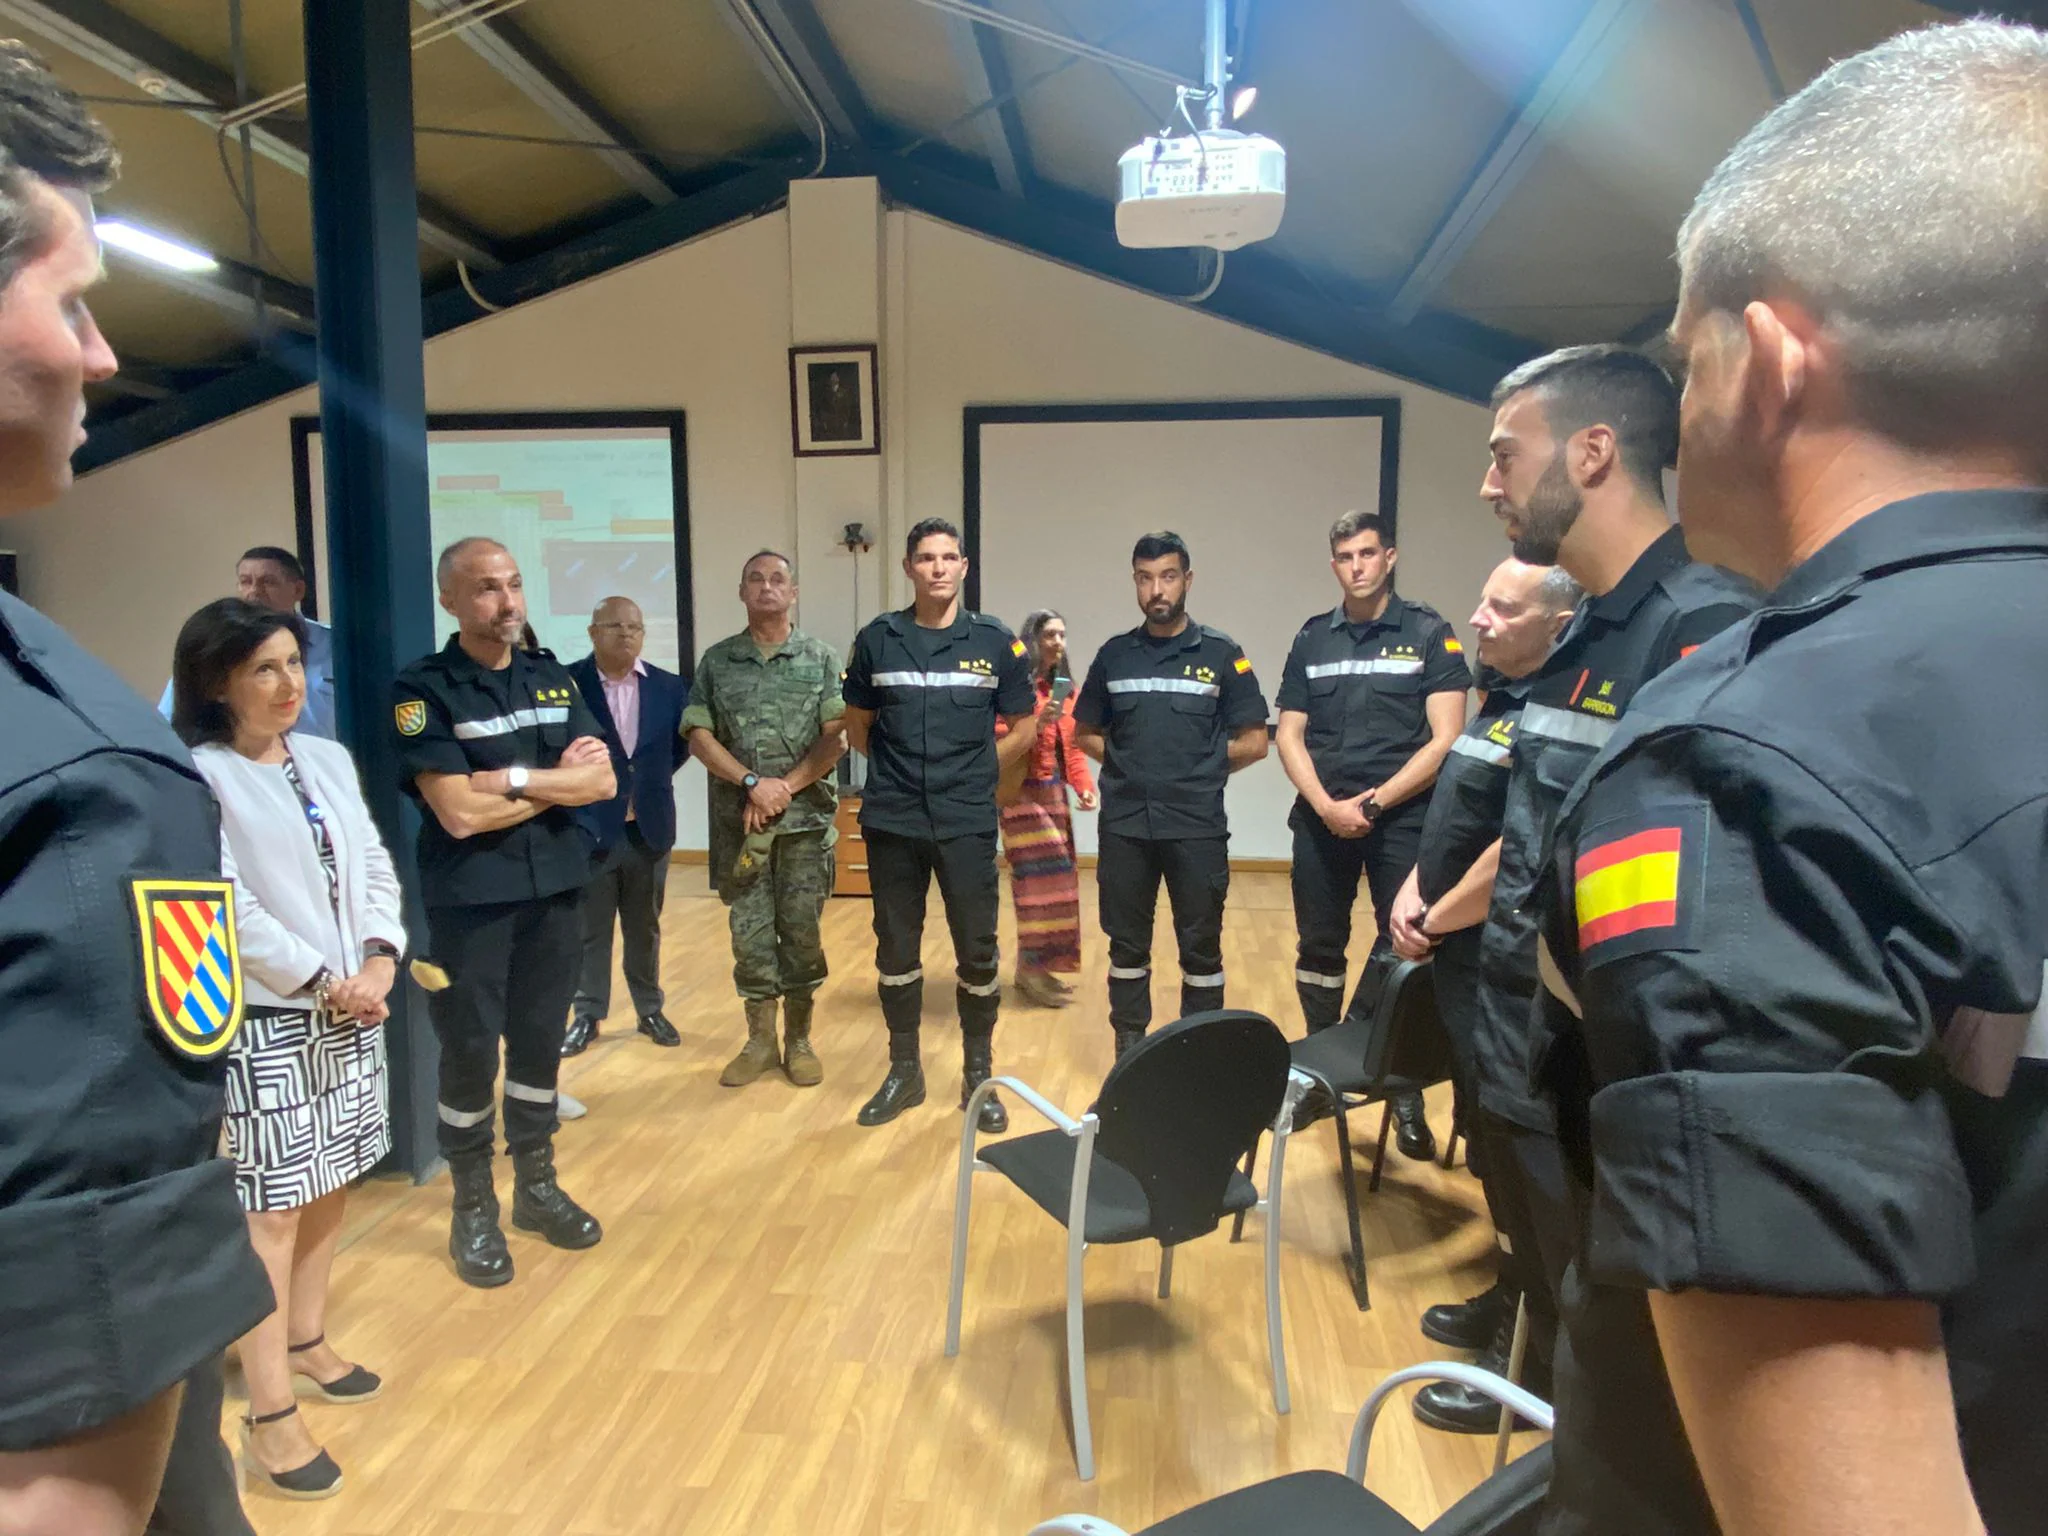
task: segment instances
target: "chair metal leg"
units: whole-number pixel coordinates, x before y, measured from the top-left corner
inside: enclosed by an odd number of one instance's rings
[[[1267,1195],[1264,1203],[1267,1330],[1275,1407],[1278,1414],[1288,1415],[1291,1404],[1285,1356],[1279,1258],[1281,1241],[1284,1162],[1289,1135],[1282,1129],[1275,1134]]]
[[[1377,1193],[1380,1188],[1385,1155],[1393,1116],[1393,1104],[1390,1098],[1384,1101],[1383,1115],[1379,1130],[1374,1165],[1368,1188],[1370,1192]]]
[[[1524,1295],[1518,1301],[1506,1378],[1511,1384],[1520,1386],[1528,1341],[1529,1323],[1527,1300]],[[1503,1406],[1495,1443],[1494,1471],[1498,1472],[1506,1465],[1516,1414],[1510,1409]]]
[[[978,1165],[975,1153],[976,1115],[963,1116],[961,1148],[956,1183],[956,1206],[945,1352],[946,1357],[954,1357],[958,1353],[962,1319],[967,1243],[973,1174]]]
[[[1068,1232],[1067,1357],[1070,1398],[1078,1479],[1085,1482],[1094,1480],[1095,1468],[1087,1396],[1083,1315],[1083,1261],[1086,1245],[1077,1225]]]
[[[1248,1181],[1252,1179],[1255,1171],[1258,1142],[1256,1138],[1244,1159],[1243,1171]],[[1240,1210],[1234,1216],[1230,1240],[1233,1244],[1240,1241],[1247,1212]]]
[[[1174,1246],[1162,1244],[1157,1296],[1161,1300],[1170,1300],[1175,1252]]]
[[[1348,1127],[1348,1117],[1340,1096],[1336,1100],[1335,1123],[1340,1155],[1340,1176],[1345,1205],[1351,1248],[1346,1264],[1357,1307],[1360,1311],[1370,1310],[1370,1304],[1353,1154]]]
[[[1463,1134],[1462,1123],[1455,1120],[1446,1140],[1443,1160],[1441,1166],[1446,1171],[1451,1171],[1455,1166],[1457,1145]]]

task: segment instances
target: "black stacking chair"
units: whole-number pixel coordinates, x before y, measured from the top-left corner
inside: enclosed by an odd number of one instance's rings
[[[1378,1191],[1392,1119],[1392,1099],[1404,1091],[1425,1089],[1452,1077],[1454,1069],[1449,1036],[1438,1014],[1430,961],[1403,961],[1389,972],[1371,1017],[1350,1019],[1290,1044],[1292,1066],[1319,1088],[1336,1127],[1350,1242],[1347,1269],[1359,1310],[1370,1309],[1348,1111],[1381,1102],[1383,1109],[1368,1190]],[[1233,1228],[1232,1241],[1241,1236],[1241,1218]]]
[[[1463,1381],[1547,1432],[1553,1426],[1550,1407],[1498,1377],[1468,1365],[1433,1362],[1394,1372],[1368,1397],[1356,1419],[1346,1473],[1321,1470],[1293,1473],[1223,1495],[1144,1528],[1137,1536],[1411,1536],[1535,1536],[1551,1477],[1552,1451],[1548,1442],[1503,1467],[1425,1528],[1416,1526],[1365,1488],[1364,1477],[1372,1430],[1379,1412],[1394,1390],[1406,1384],[1436,1380]],[[1132,1536],[1112,1523],[1094,1516],[1071,1514],[1039,1524],[1029,1536]]]
[[[1275,1023],[1256,1013],[1226,1010],[1197,1014],[1152,1033],[1115,1063],[1091,1108],[1077,1121],[1014,1077],[991,1078],[970,1100],[962,1130],[945,1354],[958,1355],[973,1174],[979,1169],[999,1172],[1067,1229],[1067,1362],[1077,1468],[1082,1481],[1093,1479],[1094,1463],[1086,1391],[1083,1322],[1083,1257],[1089,1245],[1151,1240],[1162,1245],[1158,1297],[1169,1298],[1175,1246],[1215,1230],[1228,1215],[1261,1208],[1266,1212],[1266,1308],[1275,1405],[1280,1414],[1289,1412],[1278,1279],[1278,1238],[1286,1130],[1307,1080],[1290,1071],[1288,1044]],[[1051,1123],[1053,1129],[986,1144],[976,1156],[975,1125],[980,1099],[1000,1085]],[[1266,1129],[1277,1133],[1265,1200],[1240,1165]]]

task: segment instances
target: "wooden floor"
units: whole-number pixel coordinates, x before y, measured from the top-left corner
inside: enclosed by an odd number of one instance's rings
[[[462,1286],[447,1261],[448,1183],[378,1182],[355,1195],[336,1271],[329,1334],[342,1351],[385,1375],[384,1397],[359,1408],[305,1404],[308,1422],[346,1470],[340,1496],[307,1506],[252,1488],[246,1504],[263,1535],[551,1536],[555,1533],[784,1533],[823,1536],[1015,1533],[1057,1512],[1088,1511],[1134,1530],[1205,1498],[1287,1470],[1342,1466],[1354,1408],[1388,1370],[1445,1354],[1416,1331],[1421,1307],[1483,1286],[1491,1236],[1471,1177],[1390,1157],[1385,1185],[1366,1205],[1374,1310],[1356,1311],[1339,1261],[1345,1238],[1333,1136],[1320,1126],[1291,1147],[1282,1271],[1294,1412],[1275,1416],[1265,1361],[1258,1217],[1235,1247],[1222,1232],[1181,1249],[1171,1301],[1156,1301],[1156,1246],[1095,1248],[1088,1256],[1089,1377],[1099,1476],[1077,1481],[1063,1405],[1063,1239],[1058,1227],[996,1175],[979,1176],[961,1355],[942,1357],[959,1079],[944,924],[929,924],[925,1106],[876,1131],[853,1122],[885,1066],[867,902],[835,900],[825,916],[836,972],[820,995],[816,1036],[828,1078],[810,1091],[776,1077],[736,1091],[715,1080],[743,1037],[721,906],[706,893],[701,867],[673,871],[663,968],[682,1049],[661,1051],[633,1032],[623,1003],[597,1046],[565,1066],[564,1083],[590,1107],[557,1141],[564,1185],[606,1224],[602,1246],[572,1255],[511,1232],[517,1279],[495,1292]],[[1005,1004],[996,1062],[1078,1113],[1098,1085],[1112,1054],[1091,882],[1085,882],[1088,963],[1079,1006],[1058,1012]],[[1285,877],[1255,873],[1234,882],[1225,945],[1232,1004],[1265,1010],[1294,1035],[1293,934]],[[1492,1441],[1426,1431],[1399,1406],[1381,1419],[1368,1485],[1420,1523],[1484,1475]],[[1157,979],[1160,1018],[1171,1018],[1177,978],[1163,924]],[[1448,1129],[1449,1102],[1430,1099],[1439,1137]]]

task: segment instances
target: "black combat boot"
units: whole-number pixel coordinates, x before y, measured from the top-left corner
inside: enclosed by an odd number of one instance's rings
[[[515,1174],[512,1220],[514,1227],[541,1235],[553,1246],[573,1250],[588,1249],[602,1240],[602,1229],[598,1221],[574,1202],[557,1184],[551,1142],[513,1154]]]
[[[886,1124],[908,1109],[926,1102],[926,1088],[921,1066],[918,1034],[914,1031],[891,1030],[889,1035],[890,1049],[890,1066],[882,1085],[857,1114],[857,1124],[870,1127]]]
[[[1412,1402],[1413,1415],[1425,1425],[1452,1433],[1487,1434],[1498,1430],[1502,1410],[1495,1401],[1459,1383],[1437,1382],[1423,1388]],[[1493,1338],[1476,1363],[1480,1369],[1505,1377],[1510,1363],[1514,1318],[1512,1309],[1501,1319]],[[1523,1387],[1536,1397],[1548,1402],[1552,1389],[1549,1368],[1537,1360],[1533,1347],[1525,1360]],[[1516,1422],[1518,1428],[1533,1427],[1519,1417]]]
[[[1120,1028],[1114,1029],[1114,1057],[1119,1060],[1146,1037],[1146,1031],[1143,1027],[1130,1029]]]
[[[499,1220],[500,1210],[493,1183],[490,1151],[453,1155],[448,1160],[454,1188],[449,1250],[459,1278],[469,1285],[481,1288],[495,1288],[511,1281],[515,1272]]]
[[[963,1036],[963,1077],[960,1110],[965,1110],[974,1091],[992,1075],[992,1036]],[[1008,1129],[1009,1123],[1006,1111],[992,1091],[982,1102],[977,1118],[977,1127],[982,1133],[999,1134]]]
[[[1437,1155],[1437,1145],[1427,1118],[1423,1097],[1419,1091],[1410,1091],[1395,1095],[1392,1102],[1395,1122],[1397,1128],[1396,1145],[1400,1153],[1409,1160],[1429,1162]]]
[[[1461,1350],[1483,1351],[1495,1336],[1504,1317],[1511,1327],[1516,1307],[1516,1295],[1503,1281],[1497,1280],[1491,1288],[1462,1302],[1434,1305],[1426,1309],[1420,1321],[1421,1332],[1428,1338]]]

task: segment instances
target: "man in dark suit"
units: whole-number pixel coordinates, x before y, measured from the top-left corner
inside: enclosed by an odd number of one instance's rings
[[[598,844],[593,877],[584,894],[582,970],[562,1054],[569,1057],[586,1049],[609,1011],[614,918],[624,935],[624,969],[640,1031],[659,1046],[679,1046],[681,1038],[663,1013],[664,996],[660,981],[660,918],[665,900],[667,865],[676,834],[676,811],[672,781],[685,756],[679,729],[689,690],[681,678],[640,658],[646,632],[640,608],[628,598],[613,596],[597,605],[589,631],[594,651],[568,668],[602,728],[612,756],[619,793],[576,813]]]

